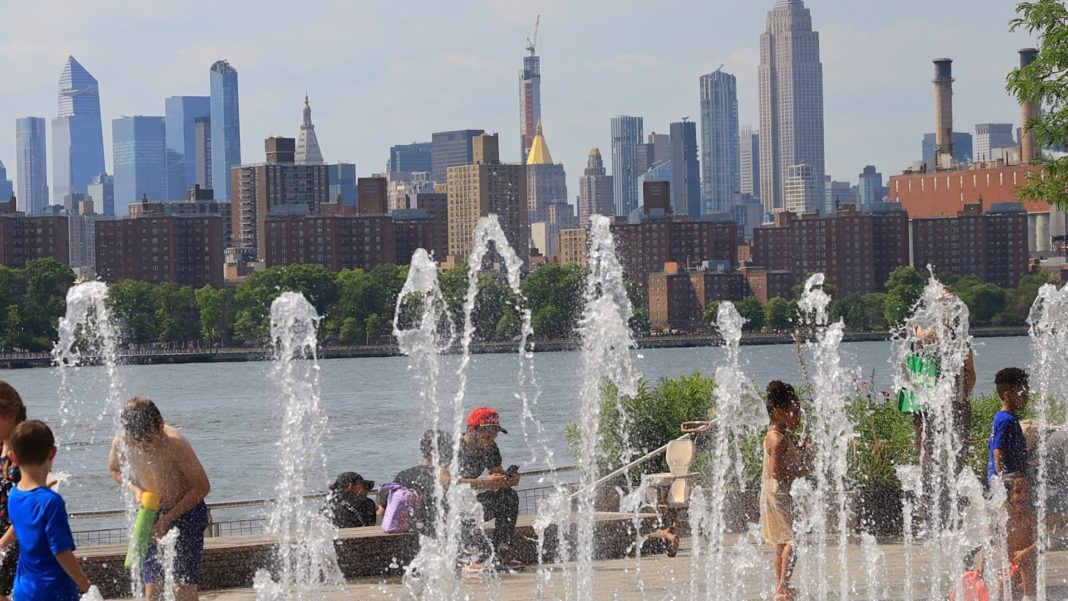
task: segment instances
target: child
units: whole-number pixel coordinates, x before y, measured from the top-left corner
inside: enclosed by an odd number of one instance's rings
[[[1023,370],[1015,367],[1001,369],[995,376],[995,383],[998,395],[1001,399],[1001,410],[997,412],[993,420],[992,431],[989,443],[988,482],[996,475],[1013,472],[1026,473],[1028,458],[1026,443],[1018,416],[1025,408],[1029,397],[1028,374]]]
[[[376,525],[377,505],[375,501],[367,496],[374,487],[374,481],[365,480],[358,474],[354,472],[341,473],[330,487],[329,503],[332,511],[334,525],[339,528],[346,528],[372,526]]]
[[[0,381],[0,438],[3,442],[0,454],[0,536],[0,549],[4,549],[0,564],[0,599],[7,599],[11,594],[14,582],[18,556],[17,543],[7,507],[11,490],[18,484],[20,477],[19,469],[8,456],[10,449],[10,438],[16,426],[26,420],[26,409],[17,391],[8,382]]]
[[[89,591],[90,583],[73,552],[75,547],[68,521],[68,516],[63,498],[47,486],[47,478],[57,451],[52,431],[43,422],[33,420],[20,423],[11,436],[11,457],[21,470],[21,481],[10,493],[8,508],[13,527],[20,542],[18,568],[12,595],[17,600],[78,601],[81,593]]]
[[[793,480],[805,476],[809,472],[802,459],[802,448],[793,432],[800,423],[800,399],[792,386],[777,380],[768,383],[766,405],[770,420],[770,426],[764,440],[762,481],[759,499],[762,536],[766,542],[775,545],[775,553],[773,563],[777,580],[777,585],[774,596],[775,601],[787,601],[793,598],[793,590],[788,587],[794,560],[792,549],[793,537],[793,518],[790,491]]]
[[[1030,488],[1028,480],[1020,473],[1008,473],[1004,477],[1008,495],[1005,506],[1008,518],[1006,523],[1008,557],[1010,562],[1010,577],[1014,583],[1019,582],[1016,587],[1024,593],[1023,601],[1030,601],[1034,599],[1036,584],[1037,524],[1037,517],[1030,507]]]
[[[151,534],[156,541],[173,528],[179,528],[174,569],[176,600],[181,601],[195,601],[203,548],[203,539],[208,520],[208,512],[204,500],[210,490],[210,484],[203,466],[189,443],[177,429],[165,423],[156,405],[147,397],[135,397],[123,410],[121,416],[125,437],[125,446],[115,437],[109,458],[109,470],[116,481],[123,485],[123,465],[128,465],[128,483],[137,499],[144,492],[152,492],[160,498],[161,510]],[[144,558],[142,574],[145,584],[145,597],[150,600],[156,599],[161,591],[153,584],[162,580],[163,574],[154,543],[149,546]]]

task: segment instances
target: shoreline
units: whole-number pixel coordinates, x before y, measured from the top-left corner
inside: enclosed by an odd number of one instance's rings
[[[125,365],[140,365],[245,362],[270,360],[270,353],[267,349],[224,348],[184,351],[139,351],[123,353],[118,362]],[[638,350],[650,349],[692,348],[718,346],[722,345],[722,338],[715,336],[656,336],[637,339]],[[396,345],[373,345],[369,346],[325,346],[320,348],[319,359],[375,358],[401,356]],[[50,367],[54,365],[51,355],[47,353],[0,355],[0,369],[18,369]],[[749,334],[742,337],[741,345],[765,345],[794,344],[793,334]],[[977,328],[970,332],[976,338],[1028,336],[1027,326],[998,328]],[[533,352],[556,352],[577,350],[581,345],[577,340],[535,341],[532,346]],[[473,343],[471,354],[514,353],[518,350],[515,342]],[[846,332],[842,342],[873,342],[890,340],[890,332]],[[445,354],[459,354],[459,345],[454,345]]]

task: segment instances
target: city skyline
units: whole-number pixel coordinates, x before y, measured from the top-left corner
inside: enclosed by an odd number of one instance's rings
[[[50,116],[48,97],[55,98],[55,76],[69,53],[77,57],[100,82],[103,121],[136,114],[161,114],[166,96],[208,94],[206,70],[215,60],[226,57],[241,74],[242,145],[256,149],[266,135],[296,136],[295,110],[305,89],[316,99],[317,133],[328,162],[355,162],[361,176],[383,171],[390,145],[427,141],[432,132],[473,127],[501,133],[501,148],[518,148],[515,78],[536,13],[543,15],[537,51],[542,61],[542,119],[553,136],[554,158],[570,167],[568,184],[574,191],[590,147],[611,148],[609,118],[620,113],[643,117],[646,131],[667,131],[670,122],[699,115],[698,78],[721,64],[738,78],[739,122],[757,124],[756,86],[759,38],[771,0],[738,6],[721,2],[691,8],[692,16],[669,33],[658,33],[654,22],[643,19],[647,36],[630,38],[624,47],[606,34],[614,26],[635,29],[627,20],[644,13],[636,3],[622,2],[611,15],[595,3],[576,6],[550,2],[517,12],[477,2],[412,25],[426,39],[401,50],[390,44],[389,59],[376,60],[388,45],[381,35],[353,41],[331,22],[302,53],[271,47],[265,35],[234,34],[225,28],[249,16],[236,8],[211,6],[213,20],[197,31],[168,25],[184,21],[153,7],[122,6],[93,13],[102,23],[100,39],[123,39],[104,45],[78,28],[83,6],[61,4],[44,7],[11,7],[14,36],[0,45],[0,55],[9,61],[8,92],[0,101],[0,161],[14,166],[14,119],[25,116]],[[1006,32],[1013,7],[990,1],[927,6],[916,3],[858,7],[844,1],[806,1],[821,39],[825,96],[827,173],[838,179],[853,179],[867,163],[893,175],[919,158],[916,140],[933,128],[929,76],[931,58],[943,55],[955,58],[955,121],[963,132],[976,123],[1013,121],[1019,109],[1004,89],[1004,77],[1016,62],[1015,49],[1034,44],[1025,35]],[[137,72],[123,56],[148,39],[176,49],[151,72]],[[343,5],[334,10],[371,21],[393,18],[400,8]],[[731,27],[716,26],[716,42],[698,51],[685,34],[726,20]],[[434,34],[441,21],[456,21],[459,36]],[[43,18],[55,26],[42,35],[25,35]],[[208,4],[193,2],[185,14],[208,14]],[[143,25],[131,35],[107,36],[112,29],[128,32],[133,22]],[[110,128],[105,127],[105,152],[111,154]],[[521,158],[505,151],[502,161],[517,162]],[[435,16],[440,9],[427,4],[425,14]],[[297,33],[306,25],[290,23]]]

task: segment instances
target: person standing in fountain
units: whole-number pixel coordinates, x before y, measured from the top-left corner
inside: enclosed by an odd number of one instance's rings
[[[7,382],[0,380],[0,438],[3,442],[3,449],[0,455],[0,535],[0,549],[4,550],[0,563],[0,599],[6,600],[12,592],[16,571],[19,552],[8,510],[8,501],[10,493],[17,485],[20,479],[20,469],[9,456],[11,435],[19,424],[26,420],[26,409],[18,392]]]
[[[806,476],[810,471],[804,459],[805,452],[794,432],[800,424],[801,408],[800,399],[792,386],[777,380],[769,383],[767,389],[766,406],[771,422],[763,443],[763,459],[761,487],[759,497],[761,530],[764,541],[776,547],[773,562],[777,583],[774,595],[775,601],[787,601],[793,598],[794,593],[789,584],[795,558],[793,552],[793,510],[790,492],[793,480]]]
[[[1033,601],[1036,587],[1037,523],[1037,518],[1030,506],[1030,486],[1027,480],[1021,473],[1005,473],[1004,480],[1008,493],[1005,508],[1007,513],[1006,532],[1007,553],[1010,564],[1010,577],[1014,585],[1024,593],[1023,601]]]
[[[1009,473],[1025,473],[1028,467],[1028,451],[1018,415],[1025,409],[1029,398],[1029,385],[1027,371],[1013,367],[1000,370],[995,376],[995,386],[1001,401],[1001,410],[996,413],[993,419],[991,434],[989,441],[988,482],[992,485],[994,477]]]
[[[518,516],[519,506],[518,495],[514,489],[521,479],[516,469],[505,470],[502,466],[502,457],[495,441],[498,433],[508,434],[500,425],[499,413],[490,407],[478,407],[471,411],[466,420],[467,429],[461,442],[458,460],[460,483],[468,484],[478,492],[477,498],[483,509],[485,519],[495,519],[493,541],[496,561],[502,566],[508,568],[520,567],[521,563],[512,558],[511,544]],[[483,472],[489,473],[482,477]]]
[[[125,439],[125,445],[117,436],[113,442],[109,459],[109,472],[119,484],[128,484],[138,501],[144,492],[156,493],[161,503],[161,510],[152,531],[153,542],[174,528],[179,529],[175,550],[176,556],[174,565],[175,597],[177,601],[193,601],[198,599],[197,587],[203,549],[204,532],[208,523],[208,512],[204,499],[210,491],[209,479],[199,459],[189,443],[177,429],[165,423],[157,406],[148,398],[139,396],[131,400],[122,411],[121,418]],[[158,558],[157,544],[152,542],[145,555],[142,572],[145,584],[145,597],[150,601],[158,599],[162,591],[163,568]],[[128,470],[125,482],[123,476],[124,466]]]

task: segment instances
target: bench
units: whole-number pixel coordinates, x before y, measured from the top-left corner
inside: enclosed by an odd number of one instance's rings
[[[398,575],[418,552],[418,537],[413,533],[384,533],[379,526],[341,529],[335,543],[339,566],[346,579]],[[206,537],[199,586],[200,590],[209,590],[252,586],[255,570],[271,565],[275,555],[276,542],[264,535]],[[105,597],[124,597],[131,593],[129,574],[123,566],[127,545],[106,545],[82,548],[76,552],[84,570]],[[631,552],[635,538],[633,514],[598,512],[594,514],[595,541],[594,559],[619,558]],[[520,516],[512,546],[513,554],[524,563],[533,564],[537,562],[537,550],[533,516]],[[556,526],[546,531],[543,561],[554,561],[559,538]],[[644,532],[651,531],[657,517],[653,514],[641,514],[639,528]],[[492,526],[486,526],[486,533],[492,533]],[[573,541],[573,527],[568,538]]]

